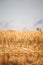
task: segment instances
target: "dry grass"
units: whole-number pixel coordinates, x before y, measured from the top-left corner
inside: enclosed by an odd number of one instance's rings
[[[0,65],[43,65],[43,31],[39,31],[29,32],[31,31],[27,32],[20,32],[9,30],[11,31],[0,31]]]

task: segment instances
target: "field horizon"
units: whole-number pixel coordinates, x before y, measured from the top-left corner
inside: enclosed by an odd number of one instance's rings
[[[0,30],[0,65],[43,65],[43,31],[37,30],[39,31],[21,31],[7,30]]]

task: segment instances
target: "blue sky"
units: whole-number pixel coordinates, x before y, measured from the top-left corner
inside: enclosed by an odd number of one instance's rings
[[[33,30],[34,28],[34,24],[36,24],[39,20],[43,20],[43,0],[0,0],[0,30],[12,29],[15,30],[25,30],[23,29],[29,30]],[[39,24],[39,26],[40,26],[40,25]],[[42,25],[41,24],[41,26],[42,26]]]

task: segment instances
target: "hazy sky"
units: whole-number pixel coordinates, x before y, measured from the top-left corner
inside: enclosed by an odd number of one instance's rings
[[[38,22],[36,21],[40,21],[38,20],[43,19],[43,0],[0,0],[0,29],[9,29],[20,30],[24,30],[25,28],[29,30],[32,30],[34,28],[34,24]]]

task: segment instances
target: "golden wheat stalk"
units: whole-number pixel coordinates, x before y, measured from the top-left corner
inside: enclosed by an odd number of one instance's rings
[[[39,31],[29,32],[31,31],[26,32],[22,32],[9,30],[10,31],[0,31],[0,65],[43,65],[43,31]]]

